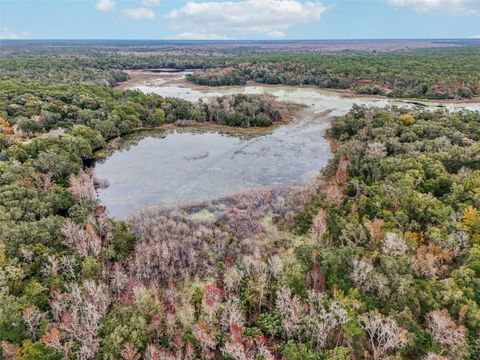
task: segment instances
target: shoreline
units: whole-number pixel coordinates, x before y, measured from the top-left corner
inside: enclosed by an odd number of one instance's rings
[[[159,78],[158,86],[178,86],[186,89],[206,91],[225,90],[257,86],[265,88],[278,89],[310,89],[336,95],[344,98],[373,99],[393,100],[407,104],[418,102],[427,106],[440,106],[444,104],[459,104],[480,103],[480,98],[470,99],[466,101],[460,100],[452,100],[436,101],[417,99],[389,98],[385,96],[376,96],[364,94],[357,94],[349,89],[323,89],[313,85],[294,86],[290,85],[277,85],[259,84],[253,81],[241,86],[223,86],[215,87],[198,85],[187,82],[184,77],[184,72],[178,73],[156,73],[144,70],[133,70],[128,72],[131,78],[117,87],[127,89],[134,86],[147,85],[155,86],[154,81]],[[216,131],[231,135],[258,135],[267,134],[279,127],[290,123],[302,113],[300,109],[308,109],[307,105],[290,102],[285,102],[290,116],[267,127],[258,127],[244,128],[218,124],[209,122],[198,122],[183,126],[173,123],[166,123],[153,127],[135,127],[126,135],[109,140],[105,149],[95,154],[97,161],[102,162],[114,153],[155,132],[166,132],[170,130],[191,131]],[[326,133],[322,136],[327,140],[329,151],[333,159],[337,150],[338,143]],[[320,176],[329,163],[315,170],[314,178]],[[328,129],[336,117],[327,113],[323,115],[328,119]],[[174,208],[183,208],[189,204],[175,204]],[[249,191],[261,190],[253,186]],[[211,201],[201,200],[196,205]],[[232,193],[227,196],[233,196],[238,193]],[[307,183],[297,185],[301,187]]]
[[[172,132],[182,131],[190,133],[202,133],[207,132],[218,133],[222,135],[243,138],[248,141],[254,141],[258,137],[269,136],[277,129],[283,126],[288,126],[290,122],[294,122],[305,114],[315,116],[321,116],[320,114],[314,113],[309,108],[300,107],[293,113],[290,121],[284,121],[276,122],[268,127],[259,127],[243,128],[206,122],[193,124],[185,126],[180,126],[173,123],[168,123],[153,127],[139,127],[132,129],[130,133],[109,140],[104,148],[94,153],[95,161],[92,165],[92,173],[95,177],[96,171],[96,166],[107,161],[109,157],[118,152],[127,151],[144,139],[150,137],[160,139],[168,135]],[[320,166],[309,173],[308,177],[295,184],[290,184],[253,186],[213,198],[203,198],[200,200],[181,202],[174,204],[144,204],[135,209],[133,213],[138,213],[141,209],[146,207],[180,209],[186,210],[190,211],[195,208],[199,210],[207,205],[213,203],[218,204],[244,193],[260,193],[266,190],[278,190],[301,189],[319,177],[329,162],[334,156],[335,152],[331,140],[327,137],[326,129],[321,136],[326,144],[324,151],[329,154],[327,162],[322,166]],[[325,129],[330,126],[335,117],[327,114],[324,115]],[[106,209],[115,213],[115,206],[112,210],[107,203],[109,202],[103,202],[99,192],[97,190],[97,197]],[[126,220],[127,218],[121,209],[117,216],[110,213],[110,215],[120,220]],[[102,176],[101,179],[112,180],[107,176]]]
[[[169,130],[182,129],[186,130],[215,131],[232,135],[264,135],[282,126],[290,124],[301,112],[302,110],[306,110],[303,106],[291,103],[287,103],[288,111],[286,118],[280,121],[273,122],[270,126],[262,127],[239,127],[220,124],[209,122],[196,122],[185,126],[181,126],[174,123],[166,123],[152,127],[144,126],[132,128],[129,133],[124,135],[113,138],[107,141],[106,147],[95,152],[96,161],[103,161],[115,151],[117,151],[125,142],[129,137],[134,136],[143,132],[147,133],[152,132],[160,132]]]
[[[215,86],[201,85],[188,82],[184,77],[179,78],[185,72],[193,72],[199,69],[190,69],[174,72],[153,72],[148,69],[139,69],[137,70],[122,70],[129,75],[129,79],[123,82],[117,84],[114,88],[125,89],[130,89],[135,86],[144,85],[153,80],[160,78],[165,79],[165,85],[175,85],[196,90],[226,90],[238,87],[262,87],[274,89],[279,88],[304,89],[310,89],[319,90],[323,92],[339,95],[345,98],[354,98],[380,100],[393,100],[410,104],[416,104],[428,106],[436,106],[434,105],[446,106],[452,104],[458,105],[465,104],[480,104],[480,96],[467,99],[433,99],[411,98],[399,98],[382,95],[359,94],[350,89],[342,89],[324,88],[314,85],[305,85],[269,84],[259,83],[253,80],[249,80],[243,85],[229,85]],[[171,79],[164,78],[170,75]]]

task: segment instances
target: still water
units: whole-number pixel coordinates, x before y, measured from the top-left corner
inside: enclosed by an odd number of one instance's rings
[[[159,133],[150,133],[128,148],[116,152],[105,161],[97,166],[95,171],[96,177],[109,179],[110,186],[99,193],[99,197],[109,210],[111,215],[122,218],[143,205],[158,204],[180,204],[212,199],[255,188],[303,183],[314,172],[326,164],[331,155],[328,142],[321,137],[329,124],[324,118],[305,113],[302,119],[263,134],[250,135],[190,129],[171,130]]]
[[[309,88],[248,86],[210,89],[206,88],[180,86],[161,79],[133,87],[148,93],[157,93],[163,96],[174,96],[194,101],[202,98],[237,93],[259,94],[268,93],[281,100],[306,105],[305,110],[299,112],[291,123],[256,135],[249,135],[233,132],[227,133],[216,130],[207,131],[191,128],[146,133],[133,144],[116,152],[95,168],[95,176],[109,180],[110,187],[99,191],[99,198],[107,207],[112,216],[122,218],[146,205],[175,205],[219,198],[235,193],[263,187],[301,184],[327,164],[332,155],[327,141],[323,136],[330,123],[331,117],[345,114],[354,103],[377,106],[394,105],[412,106],[399,101],[384,99],[344,97],[335,93]],[[470,108],[480,108],[478,104],[471,104]],[[451,108],[458,107],[452,103]]]

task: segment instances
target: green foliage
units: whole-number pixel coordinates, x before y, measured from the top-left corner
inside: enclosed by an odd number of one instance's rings
[[[209,120],[219,124],[240,127],[264,127],[272,125],[273,121],[278,121],[282,119],[282,114],[279,108],[279,104],[275,101],[273,97],[267,96],[256,96],[237,94],[238,95],[224,96],[211,100],[208,108]]]
[[[421,49],[412,51],[387,52],[372,54],[365,52],[353,52],[334,54],[273,53],[269,54],[229,57],[227,63],[220,68],[195,73],[187,76],[187,80],[200,85],[218,86],[231,85],[241,85],[250,80],[265,84],[308,85],[316,85],[324,88],[349,89],[361,94],[382,95],[393,97],[407,97],[441,99],[458,97],[469,98],[479,94],[478,86],[480,69],[478,64],[480,56],[478,47],[473,46],[454,49]]]
[[[418,357],[423,356],[432,349],[432,339],[430,335],[427,331],[425,331],[418,327],[415,327],[414,332],[413,330],[414,335],[413,342],[414,340],[413,348],[414,354]]]
[[[104,341],[100,351],[106,358],[119,358],[125,344],[129,343],[138,349],[144,350],[149,339],[148,316],[134,309],[127,307],[120,307],[111,312],[104,321],[101,332]]]
[[[130,232],[125,222],[119,221],[110,220],[110,223],[113,224],[114,229],[113,234],[113,240],[110,246],[107,247],[105,251],[106,256],[111,260],[122,259],[127,258],[133,251],[136,239],[134,234]]]
[[[478,95],[479,49],[467,48],[386,53],[304,54],[272,53],[243,56],[129,56],[94,51],[79,57],[75,50],[59,58],[48,52],[6,56],[0,60],[0,113],[2,117],[0,143],[0,340],[19,346],[20,359],[60,359],[64,357],[48,344],[65,344],[75,357],[82,345],[99,346],[98,359],[146,357],[146,348],[180,358],[190,351],[197,357],[233,358],[227,351],[267,350],[274,358],[343,360],[371,356],[373,339],[365,330],[365,313],[370,311],[395,324],[396,335],[407,337],[409,342],[385,351],[384,357],[414,359],[433,352],[459,358],[452,347],[441,345],[429,325],[429,313],[444,308],[459,335],[458,345],[464,358],[477,359],[480,316],[480,120],[479,112],[390,108],[370,109],[358,106],[334,121],[328,134],[339,143],[335,156],[324,175],[326,181],[338,187],[338,199],[332,201],[323,189],[300,207],[281,231],[241,243],[231,238],[227,246],[222,243],[223,224],[216,223],[210,242],[215,243],[215,253],[203,243],[190,247],[190,238],[205,230],[191,231],[188,225],[171,220],[158,234],[168,249],[169,231],[181,232],[178,255],[169,253],[156,264],[156,243],[142,249],[155,272],[160,272],[168,261],[182,266],[178,273],[197,265],[199,281],[213,281],[210,285],[194,287],[173,277],[159,285],[141,267],[135,268],[139,241],[126,223],[107,218],[97,200],[79,197],[77,175],[84,175],[109,140],[141,128],[182,120],[196,120],[241,127],[266,126],[282,119],[282,107],[270,97],[238,95],[197,103],[111,87],[127,75],[118,69],[169,67],[215,69],[206,73],[196,71],[188,80],[206,85],[242,84],[249,80],[270,84],[301,84],[350,89],[364,93],[406,97],[441,98]],[[316,217],[321,209],[326,214],[323,238],[315,238]],[[10,124],[25,132],[25,137],[12,137]],[[36,317],[25,319],[27,309],[37,309]],[[255,255],[243,256],[249,247],[256,247]],[[340,159],[346,159],[348,170],[340,169]],[[41,337],[41,341],[32,343],[24,339]]]
[[[201,288],[197,287],[196,287],[190,301],[191,304],[194,308],[195,313],[194,316],[197,322],[201,314],[201,306],[203,298],[202,292]]]
[[[298,343],[292,342],[294,341],[290,341],[284,345],[282,353],[286,360],[324,360],[325,358],[322,353],[317,352],[310,348],[307,344]],[[341,359],[343,358],[338,358]]]
[[[398,118],[399,121],[404,125],[409,126],[414,124],[415,122],[415,118],[410,114],[401,114]]]
[[[308,288],[305,281],[305,274],[303,270],[298,266],[290,265],[287,272],[283,275],[284,277],[282,280],[285,285],[292,290],[293,293],[302,298],[307,298],[308,294]]]
[[[22,347],[21,352],[19,359],[22,360],[46,360],[44,359],[53,360],[61,360],[64,358],[61,353],[54,349],[50,347],[45,346],[43,343],[39,342],[31,343],[27,341],[24,342]]]
[[[42,126],[36,121],[32,119],[26,118],[21,118],[16,121],[16,123],[20,129],[21,130],[30,136],[42,130]]]
[[[48,289],[45,284],[41,283],[38,279],[30,279],[25,285],[23,292],[25,297],[38,307],[41,308],[46,308],[48,304],[48,297],[49,299]]]
[[[156,109],[155,112],[155,119],[157,124],[160,124],[164,122],[165,120],[165,111],[162,109]]]
[[[81,267],[82,277],[85,278],[96,278],[99,274],[101,270],[101,266],[98,262],[94,257],[89,256],[84,259]]]
[[[350,352],[352,352],[348,348],[343,346],[339,346],[331,350],[328,350],[325,355],[325,360],[349,360],[350,358]]]
[[[272,336],[280,335],[282,331],[282,329],[279,316],[277,314],[273,313],[274,314],[269,313],[265,313],[260,315],[258,322],[260,329],[263,333]]]
[[[431,112],[418,110],[408,113],[401,109],[391,108],[386,114],[385,109],[370,109],[355,107],[350,113],[334,122],[330,134],[342,142],[339,153],[349,159],[349,181],[344,185],[355,189],[344,200],[343,208],[352,210],[342,212],[329,208],[329,226],[334,244],[319,251],[328,285],[346,290],[354,286],[360,288],[361,300],[367,309],[379,309],[383,312],[393,314],[409,309],[409,327],[412,341],[405,353],[414,358],[424,356],[429,352],[435,351],[431,332],[423,326],[423,318],[434,309],[445,308],[465,325],[469,332],[477,332],[478,293],[472,290],[477,288],[478,273],[476,237],[477,232],[478,212],[471,204],[478,204],[475,187],[466,183],[477,183],[479,165],[475,162],[468,162],[459,154],[476,152],[479,113],[462,112],[453,114],[443,111]],[[386,233],[391,231],[402,234],[391,238],[404,243],[400,251],[386,244]],[[358,263],[353,264],[351,258],[364,263],[363,271]],[[332,230],[332,223],[339,227]]]
[[[87,140],[92,150],[96,150],[105,147],[105,141],[100,132],[97,131],[87,126],[83,125],[74,125],[71,130],[70,134],[75,137],[81,137]]]
[[[480,276],[480,245],[478,244],[474,244],[470,250],[470,253],[467,262],[468,266],[475,272],[476,276]]]
[[[313,211],[309,209],[309,210],[302,211],[296,214],[294,218],[293,230],[295,234],[300,235],[305,235],[310,229],[312,225],[313,215],[314,217],[314,213]]]
[[[310,230],[314,216],[317,214],[320,207],[320,203],[318,199],[314,199],[307,209],[297,212],[294,217],[293,221],[293,225],[292,229],[295,234],[300,235],[304,235]]]

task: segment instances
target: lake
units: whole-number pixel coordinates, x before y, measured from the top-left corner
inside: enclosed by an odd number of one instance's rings
[[[292,122],[272,129],[251,134],[235,131],[206,130],[202,128],[181,128],[149,132],[136,136],[134,143],[117,151],[95,167],[95,176],[108,180],[111,186],[98,191],[98,196],[111,215],[120,219],[146,205],[177,205],[220,198],[232,194],[258,188],[294,185],[303,183],[325,166],[332,155],[328,141],[323,136],[333,116],[345,114],[355,103],[376,106],[396,105],[414,106],[403,101],[362,97],[347,97],[337,93],[311,88],[280,86],[252,86],[216,88],[204,88],[179,82],[184,74],[161,74],[153,80],[131,87],[147,93],[156,93],[163,96],[172,96],[194,101],[198,99],[237,93],[256,94],[271,94],[279,100],[305,105],[305,109],[298,112]],[[469,104],[465,106],[473,110],[480,110],[480,104]],[[449,103],[447,107],[454,110],[463,106]]]

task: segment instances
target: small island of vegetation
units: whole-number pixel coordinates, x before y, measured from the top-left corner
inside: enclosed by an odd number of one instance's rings
[[[333,119],[328,134],[334,156],[327,167],[308,183],[296,187],[257,189],[193,207],[145,208],[124,222],[110,217],[95,193],[100,183],[92,174],[92,164],[108,141],[141,128],[185,120],[240,127],[265,127],[288,119],[284,105],[269,96],[229,95],[196,102],[113,88],[126,77],[125,68],[210,68],[213,73],[195,73],[188,80],[207,85],[226,85],[253,80],[266,83],[306,84],[368,92],[364,87],[377,86],[389,96],[435,98],[469,97],[479,95],[478,46],[464,48],[375,54],[293,55],[286,53],[252,55],[248,64],[240,57],[223,55],[182,57],[168,53],[150,56],[115,54],[109,49],[40,48],[24,52],[18,47],[0,59],[0,342],[2,358],[28,360],[53,359],[248,359],[323,360],[378,359],[472,360],[480,358],[480,111],[354,106],[347,114]],[[208,216],[191,216],[198,208],[215,210]]]

